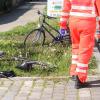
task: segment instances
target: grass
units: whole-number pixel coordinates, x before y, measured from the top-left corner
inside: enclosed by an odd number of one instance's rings
[[[1,61],[0,64],[0,69],[1,71],[8,70],[14,70],[16,72],[17,76],[34,76],[32,75],[39,76],[55,75],[59,76],[57,75],[68,75],[68,67],[70,63],[70,47],[68,48],[64,48],[66,47],[61,48],[61,45],[56,45],[58,46],[54,46],[48,47],[49,46],[41,47],[40,49],[40,46],[38,51],[31,52],[30,56],[27,57],[34,60],[36,60],[52,64],[53,65],[57,67],[48,68],[50,67],[44,69],[40,68],[37,67],[32,69],[32,70],[28,72],[28,71],[21,70],[17,68],[16,67],[18,63],[19,62],[5,61]],[[24,49],[20,47],[22,47],[22,43],[17,41],[11,41],[7,40],[9,41],[6,40],[4,43],[4,41],[0,41],[3,43],[0,44],[0,48],[7,53],[6,56],[5,58],[4,56],[4,59],[7,58],[9,59],[10,58],[13,56],[19,56],[20,54],[23,50]],[[65,55],[64,51],[66,50],[67,51],[67,55]]]
[[[61,44],[57,45],[49,46],[39,47],[38,45],[37,49],[38,48],[37,50],[33,50],[29,53],[28,58],[34,60],[36,60],[52,64],[53,65],[57,67],[50,67],[43,69],[45,68],[40,68],[36,67],[29,71],[22,70],[15,67],[19,64],[17,63],[19,62],[11,61],[4,60],[6,61],[0,61],[0,71],[11,70],[15,71],[16,75],[19,76],[46,76],[50,75],[55,76],[66,76],[70,73],[68,73],[71,59],[71,48],[70,44],[68,47],[67,44],[64,48]],[[4,58],[9,59],[14,56],[18,56],[21,55],[25,56],[25,55],[23,47],[23,41],[27,33],[31,30],[36,27],[36,23],[28,23],[27,25],[23,26],[19,26],[10,31],[6,32],[0,32],[0,50],[2,50],[6,52],[6,56]],[[95,57],[92,57],[89,64],[91,66],[90,69],[89,73],[92,74],[92,70],[94,70],[96,65]],[[54,23],[54,21],[50,21],[48,20],[50,24],[54,25],[55,28],[58,28],[57,23]]]

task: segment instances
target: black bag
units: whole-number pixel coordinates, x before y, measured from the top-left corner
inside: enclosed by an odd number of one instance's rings
[[[11,77],[15,77],[16,75],[14,71],[4,71],[0,72],[0,78],[4,78]]]

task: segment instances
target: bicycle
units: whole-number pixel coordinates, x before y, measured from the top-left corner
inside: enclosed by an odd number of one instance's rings
[[[98,50],[100,53],[100,26],[99,21],[100,21],[99,17],[96,17],[96,26],[95,39],[95,46]]]
[[[51,64],[52,63],[49,63],[41,61],[30,60],[24,57],[16,57],[6,58],[0,57],[0,61],[7,61],[5,62],[10,61],[10,62],[13,61],[11,62],[16,61],[17,63],[16,68],[26,71],[30,72],[31,71],[33,70],[31,69],[37,68],[42,70],[43,71],[44,70],[51,71],[55,70],[56,66]],[[10,69],[8,70],[0,71],[0,78],[6,78],[12,81],[14,81],[10,78],[15,77],[16,77],[16,73],[12,70]]]
[[[46,69],[50,68],[51,69],[56,67],[56,65],[54,65],[48,62],[46,62],[35,60],[27,59],[26,57],[22,57],[18,56],[19,57],[13,57],[9,58],[5,57],[7,58],[2,57],[1,56],[0,61],[4,61],[8,62],[6,61],[14,62],[14,60],[17,64],[16,63],[16,68],[22,69],[23,70],[30,71],[34,68]]]
[[[30,32],[29,32],[25,38],[24,43],[25,50],[28,51],[26,50],[27,48],[29,52],[29,48],[34,50],[36,47],[41,45],[42,46],[46,44],[46,39],[49,38],[48,40],[50,41],[49,44],[53,44],[53,45],[57,43],[60,43],[64,45],[64,46],[71,43],[70,35],[68,34],[63,37],[61,36],[59,31],[47,22],[46,19],[56,19],[53,17],[51,17],[44,14],[39,11],[37,12],[38,14],[39,16],[40,14],[39,19],[39,26],[38,24],[39,27],[35,29],[34,29]],[[54,32],[54,34],[50,31],[53,30]],[[41,16],[43,18],[41,21]],[[50,38],[51,36],[51,41],[49,40]],[[49,30],[50,29],[52,30]]]

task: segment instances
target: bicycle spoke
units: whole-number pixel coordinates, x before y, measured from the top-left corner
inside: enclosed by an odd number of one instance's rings
[[[30,33],[29,33],[25,39],[24,43],[25,49],[26,52],[30,53],[34,52],[38,52],[41,48],[44,41],[44,35],[40,30],[36,29],[37,30],[34,30]]]

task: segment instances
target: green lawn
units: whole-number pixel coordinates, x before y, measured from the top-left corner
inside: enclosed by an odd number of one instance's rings
[[[68,72],[69,68],[71,59],[71,45],[68,44],[68,47],[67,44],[64,48],[60,43],[59,45],[49,46],[45,45],[47,46],[42,47],[38,46],[37,48],[38,48],[37,50],[33,50],[28,54],[28,58],[32,60],[36,60],[41,61],[43,62],[52,64],[54,67],[51,68],[51,67],[44,68],[36,67],[29,71],[21,70],[17,68],[16,67],[18,63],[19,62],[11,61],[2,61],[2,59],[0,59],[0,71],[9,70],[14,70],[17,76],[46,76],[50,75],[55,76],[66,76],[70,73]],[[0,35],[0,50],[2,50],[6,52],[4,59],[9,59],[14,56],[18,56],[20,55],[25,56],[25,54],[23,46],[23,41],[26,35],[31,29],[36,27],[36,23],[30,23],[24,26],[19,26],[10,31],[6,32],[1,32]],[[89,64],[91,66],[90,69],[90,74],[92,74],[92,71],[96,69],[95,57],[92,57],[92,58]],[[55,27],[58,28],[56,25],[58,24],[55,24]],[[51,23],[53,23],[52,21]]]

